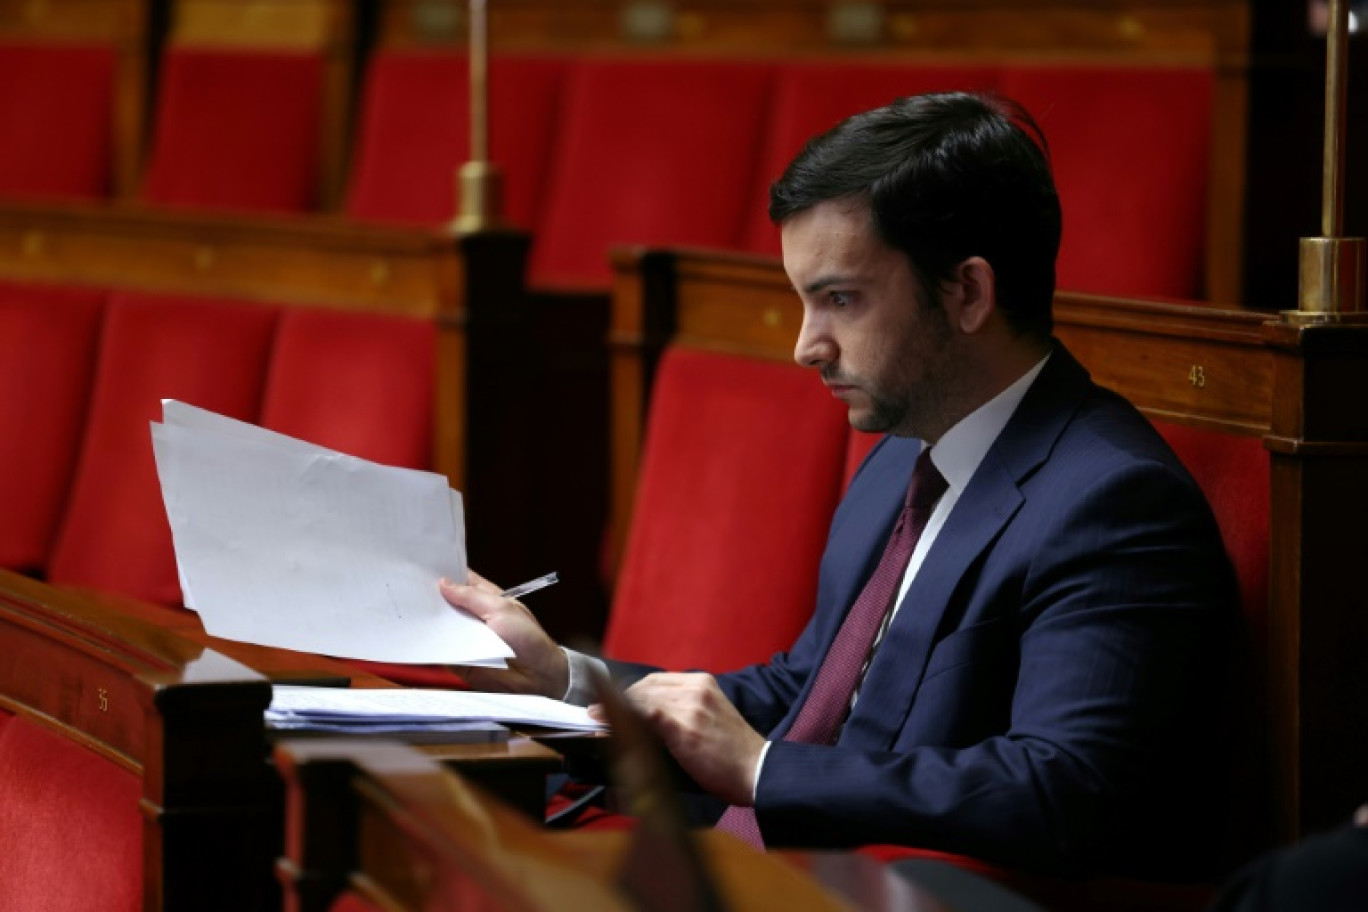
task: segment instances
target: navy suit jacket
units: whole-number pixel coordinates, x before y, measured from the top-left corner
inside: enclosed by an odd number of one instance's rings
[[[888,842],[965,853],[1001,863],[1056,872],[1105,872],[1170,877],[1201,873],[1213,815],[1208,760],[1221,648],[1236,604],[1235,583],[1214,521],[1202,493],[1146,419],[1124,400],[1095,384],[1060,345],[966,487],[924,561],[863,681],[858,700],[834,747],[779,741],[792,722],[840,624],[880,557],[908,484],[920,441],[887,437],[869,454],[834,516],[821,566],[816,612],[792,649],[765,663],[718,677],[720,686],[753,726],[773,739],[757,785],[756,815],[767,844],[833,847]]]

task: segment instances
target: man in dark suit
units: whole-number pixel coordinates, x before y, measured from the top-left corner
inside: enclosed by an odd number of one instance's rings
[[[1200,872],[1211,819],[1208,744],[1222,625],[1233,613],[1234,585],[1213,518],[1198,488],[1145,419],[1126,402],[1097,386],[1050,334],[1060,208],[1039,134],[1024,112],[1006,102],[953,94],[915,97],[851,118],[809,143],[772,188],[770,213],[782,230],[784,264],[805,309],[794,358],[818,371],[858,429],[888,434],[863,464],[832,521],[813,618],[792,649],[766,663],[719,676],[657,673],[640,677],[627,692],[687,773],[705,790],[730,805],[720,825],[767,845],[840,846],[893,843],[945,850],[1039,870],[1171,877]],[[556,649],[521,607],[479,585],[443,588],[450,601],[475,613],[509,641],[519,658],[506,673],[468,670],[473,686],[581,697],[585,658]]]

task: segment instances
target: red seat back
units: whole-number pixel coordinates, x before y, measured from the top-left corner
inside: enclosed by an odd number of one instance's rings
[[[135,912],[142,908],[142,816],[139,811],[140,777],[68,739],[54,735],[19,717],[0,724],[0,886],[0,912],[85,912],[94,908],[107,912]]]
[[[607,254],[613,244],[684,245],[737,248],[749,214],[755,169],[770,96],[772,68],[762,63],[690,60],[656,61],[606,58],[580,61],[570,72],[559,129],[560,137],[529,266],[532,283],[608,287],[611,276]]]
[[[274,308],[118,291],[111,297],[100,346],[89,418],[65,517],[49,566],[49,579],[55,583],[85,585],[165,603],[181,604],[169,527],[162,509],[148,423],[161,417],[160,399],[173,398],[240,419],[255,421],[259,413],[265,370],[277,314]]]
[[[281,312],[269,365],[260,422],[273,430],[376,462],[415,468],[428,468],[431,464],[436,333],[433,321],[359,313],[297,308]]]
[[[1058,264],[1058,286],[1064,290],[1201,299],[1202,295],[1213,80],[1210,68],[1149,69],[1089,66],[1018,66],[1003,68],[1002,93],[1024,105],[1039,123],[1048,141],[1064,215],[1062,244]]]
[[[930,92],[957,90],[990,90],[996,87],[999,78],[997,68],[976,66],[843,63],[821,62],[788,62],[777,69],[770,117],[754,193],[749,200],[742,248],[755,253],[779,254],[779,233],[767,217],[769,185],[779,176],[808,139],[832,127],[850,115],[887,104],[899,97]]]
[[[846,410],[828,395],[813,375],[794,366],[676,348],[666,352],[656,373],[632,521],[605,640],[605,652],[615,658],[681,668],[723,671],[768,658],[773,652],[790,647],[811,614],[815,598],[817,569],[831,517],[841,492],[846,440]]]
[[[1270,458],[1260,438],[1230,434],[1194,427],[1156,421],[1158,429],[1203,490],[1215,514],[1227,552],[1234,567],[1240,592],[1243,617],[1256,641],[1265,642],[1268,623],[1270,540]]]
[[[269,211],[304,211],[316,204],[322,124],[323,60],[320,54],[288,51],[229,50],[173,47],[163,57],[154,137],[142,194],[149,202],[187,207]]]
[[[0,504],[4,504],[4,521],[0,523],[0,567],[30,571],[45,567],[64,507],[84,427],[105,295],[92,290],[0,283]]]
[[[464,55],[393,50],[377,52],[369,64],[346,211],[355,218],[439,226],[451,220],[457,212],[457,170],[470,158],[468,60]],[[531,227],[542,196],[555,133],[565,62],[557,58],[499,55],[490,59],[489,102],[490,158],[503,169],[505,216],[516,225]]]
[[[1226,827],[1222,835],[1224,859],[1229,864],[1241,863],[1266,847],[1271,835],[1269,746],[1268,661],[1271,483],[1271,460],[1259,437],[1235,435],[1196,427],[1156,422],[1157,427],[1203,490],[1214,513],[1237,579],[1243,625],[1241,636],[1235,638],[1227,683],[1226,712],[1217,724],[1229,764],[1225,772]]]
[[[845,464],[845,484],[848,485],[873,447],[882,439],[883,435],[879,434],[859,432],[851,429],[848,441]]]
[[[114,87],[116,62],[114,48],[106,46],[27,44],[0,40],[0,138],[0,197],[97,198],[110,193],[112,172]]]

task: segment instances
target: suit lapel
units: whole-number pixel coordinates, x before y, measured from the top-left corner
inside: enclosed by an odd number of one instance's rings
[[[1058,345],[1053,356],[983,460],[927,554],[880,647],[862,685],[856,707],[841,733],[841,742],[873,747],[890,747],[905,720],[920,687],[927,662],[940,630],[955,590],[971,566],[991,544],[1024,503],[1019,484],[1043,463],[1088,388],[1087,373]]]

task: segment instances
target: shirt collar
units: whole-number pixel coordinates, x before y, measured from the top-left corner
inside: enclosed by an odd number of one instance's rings
[[[997,395],[951,427],[931,449],[930,458],[946,480],[949,487],[958,496],[968,484],[983,459],[1019,405],[1031,385],[1049,359],[1048,353],[1028,371]]]

